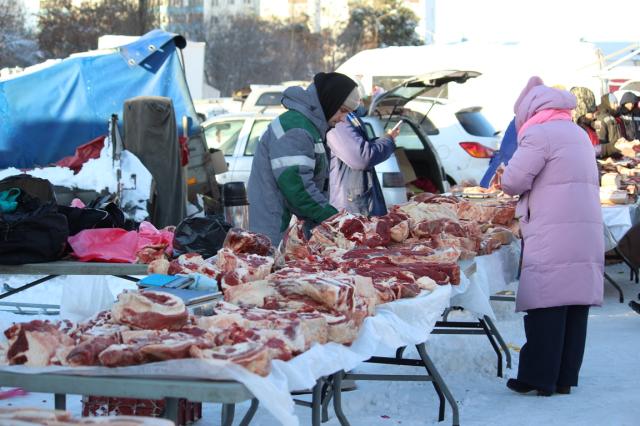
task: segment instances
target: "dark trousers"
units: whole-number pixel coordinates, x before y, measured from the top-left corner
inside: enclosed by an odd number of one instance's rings
[[[576,386],[584,352],[586,337],[589,306],[579,305],[572,305],[528,310],[524,320],[524,327],[527,340],[520,352],[518,374],[518,380],[542,390],[553,392],[557,386]]]

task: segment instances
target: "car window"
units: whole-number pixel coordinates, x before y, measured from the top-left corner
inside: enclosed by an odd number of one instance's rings
[[[467,133],[468,133],[474,136],[485,137],[491,137],[496,135],[496,130],[483,115],[480,110],[474,109],[472,110],[463,110],[456,113],[456,117]]]
[[[245,150],[244,155],[247,156],[252,156],[255,152],[260,138],[266,130],[271,121],[269,120],[256,120],[253,124]]]
[[[395,141],[397,147],[400,147],[409,150],[420,150],[424,149],[423,143],[418,135],[409,124],[405,123],[401,125],[399,134]],[[385,127],[385,131],[390,130],[399,120],[391,120]]]
[[[233,155],[238,139],[240,133],[244,124],[244,120],[235,120],[229,121],[215,123],[209,126],[205,130],[205,137],[209,148],[214,148],[222,151],[225,156],[229,155]]]
[[[280,106],[283,95],[283,92],[268,92],[259,96],[255,104],[257,106]]]
[[[440,133],[437,127],[431,120],[431,119],[422,112],[418,112],[410,109],[405,109],[404,114],[408,117],[414,122],[419,124],[422,130],[428,135],[437,135]]]

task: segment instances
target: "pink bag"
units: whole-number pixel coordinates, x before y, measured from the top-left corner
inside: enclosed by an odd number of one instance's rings
[[[87,229],[67,239],[73,251],[73,255],[83,262],[135,263],[138,259],[138,252],[149,246],[159,248],[170,256],[173,251],[172,245],[173,233],[165,229],[157,230],[150,222],[142,222],[138,232],[116,228]],[[148,260],[142,260],[145,264]]]
[[[73,253],[80,261],[87,262],[93,261],[98,262],[129,263],[134,263],[136,260],[136,255],[138,239],[138,235],[136,231],[128,231],[118,228],[104,228],[102,229],[92,229],[84,230],[75,235],[68,238],[68,241],[73,251]]]

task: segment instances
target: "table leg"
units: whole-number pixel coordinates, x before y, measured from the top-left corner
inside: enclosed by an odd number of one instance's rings
[[[312,407],[311,405],[312,413],[312,426],[320,426],[321,424],[322,393],[323,381],[320,377],[317,381],[313,388],[312,393]]]
[[[333,392],[334,410],[339,421],[341,426],[350,426],[348,421],[342,410],[341,393],[341,387],[342,377],[344,373],[342,370],[338,372],[333,375]]]
[[[623,292],[619,285],[605,272],[604,274],[604,278],[618,291],[619,295],[619,301],[620,303],[624,303],[624,297]]]
[[[54,394],[54,406],[56,410],[66,410],[66,394]]]
[[[12,295],[23,291],[27,289],[35,286],[52,279],[59,275],[49,275],[31,282],[26,284],[22,286],[8,291],[4,293],[0,294],[0,299],[3,299]]]
[[[259,403],[258,399],[254,398],[251,401],[251,405],[249,409],[242,419],[239,425],[240,426],[247,426],[249,425],[257,410],[259,405]]]
[[[499,331],[489,316],[484,316],[484,320],[490,329],[492,333],[498,341],[498,342],[505,354],[506,362],[506,367],[511,369],[511,356],[509,347],[506,344]]]
[[[328,421],[328,406],[331,401],[333,392],[332,391],[333,382],[330,376],[325,382],[322,388],[321,395],[322,395],[321,400],[322,408],[321,421],[324,423]]]
[[[501,351],[496,342],[492,332],[487,325],[483,318],[477,320],[485,333],[493,349],[497,356],[497,377],[503,377],[502,366],[502,355]]]
[[[459,413],[457,403],[435,366],[428,355],[424,343],[415,346],[416,347],[421,359],[435,382],[437,382],[439,387],[452,408],[452,426],[459,426]]]
[[[174,423],[178,424],[179,402],[179,398],[172,398],[168,397],[164,399],[165,404],[164,413],[163,417],[174,422]]]
[[[235,404],[224,404],[223,403],[221,416],[222,416],[221,422],[222,426],[231,426],[234,420]]]

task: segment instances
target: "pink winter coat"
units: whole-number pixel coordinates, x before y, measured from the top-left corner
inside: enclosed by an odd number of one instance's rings
[[[604,250],[602,214],[599,199],[599,181],[594,151],[586,133],[570,120],[552,120],[528,126],[518,134],[518,148],[505,170],[501,181],[503,191],[511,195],[520,195],[517,211],[524,240],[523,263],[516,303],[516,311],[568,305],[601,305],[603,297]],[[576,98],[568,92],[544,86],[538,77],[531,79],[515,104],[516,130],[521,129],[526,121],[542,110],[551,109],[565,110],[576,108]]]

